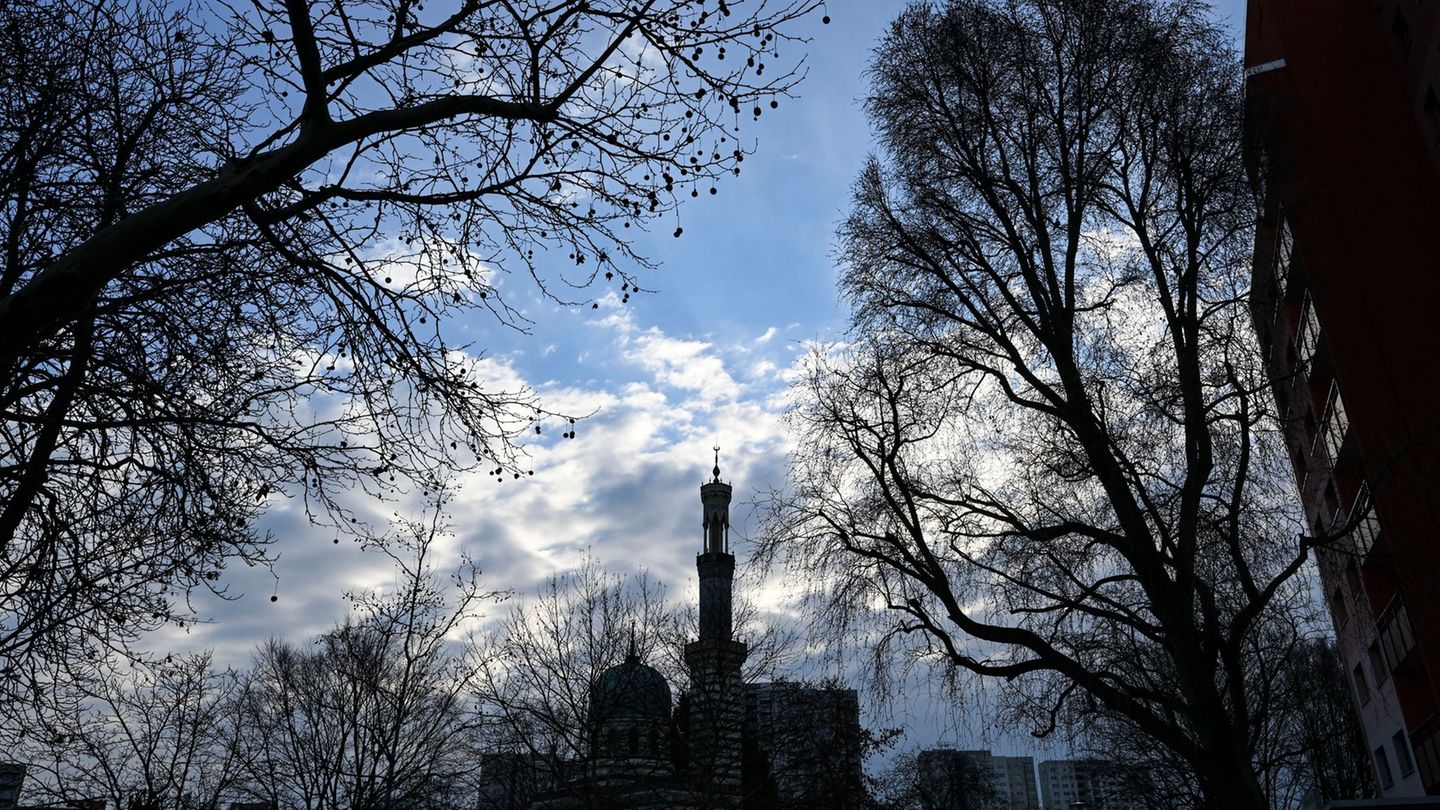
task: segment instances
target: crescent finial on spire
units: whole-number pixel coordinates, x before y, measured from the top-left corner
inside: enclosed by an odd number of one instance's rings
[[[715,465],[712,471],[715,482],[719,482],[720,470],[718,463],[718,454],[720,447],[716,444],[713,448],[715,455]]]

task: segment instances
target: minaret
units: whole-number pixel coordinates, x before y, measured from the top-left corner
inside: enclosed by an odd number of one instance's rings
[[[713,480],[701,485],[703,540],[702,552],[696,557],[699,576],[699,638],[685,647],[685,659],[691,675],[689,749],[690,775],[708,807],[737,807],[741,796],[741,736],[744,690],[740,672],[747,653],[746,645],[732,638],[732,596],[735,561],[728,544],[728,513],[733,487],[720,481],[717,446]]]
[[[718,451],[716,447],[715,466],[712,471],[714,479],[701,485],[701,497],[703,508],[703,552],[696,558],[699,577],[699,640],[732,640],[732,598],[734,558],[730,553],[728,533],[729,529],[728,513],[732,495],[732,486],[719,480]]]

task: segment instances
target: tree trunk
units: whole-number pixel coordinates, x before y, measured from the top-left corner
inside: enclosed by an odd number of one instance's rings
[[[1270,810],[1270,806],[1262,790],[1248,757],[1242,755],[1238,757],[1216,757],[1202,781],[1202,787],[1207,797],[1215,806],[1229,810]],[[1222,770],[1228,763],[1232,770]]]

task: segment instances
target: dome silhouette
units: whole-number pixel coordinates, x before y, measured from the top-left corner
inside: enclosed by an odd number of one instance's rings
[[[641,662],[637,654],[632,650],[623,662],[607,669],[599,675],[591,687],[591,715],[593,720],[603,722],[616,719],[637,719],[669,721],[671,706],[671,690],[664,677],[656,670]]]

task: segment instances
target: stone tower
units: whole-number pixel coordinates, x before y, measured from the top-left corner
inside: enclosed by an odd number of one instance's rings
[[[700,487],[703,510],[703,551],[696,557],[699,577],[699,638],[685,647],[685,659],[691,675],[689,749],[690,777],[708,807],[738,807],[741,795],[741,732],[743,720],[744,688],[740,672],[747,653],[746,645],[732,638],[732,596],[735,561],[728,544],[728,514],[733,487],[720,481],[717,447],[713,479]]]

